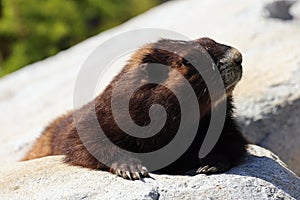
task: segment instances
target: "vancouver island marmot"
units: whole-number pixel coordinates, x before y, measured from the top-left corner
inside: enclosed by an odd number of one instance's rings
[[[196,135],[190,146],[179,158],[169,165],[157,171],[161,173],[174,174],[181,174],[189,170],[196,169],[196,173],[204,173],[208,174],[222,172],[237,164],[246,150],[247,142],[241,133],[233,116],[232,91],[237,82],[242,78],[242,57],[237,49],[216,42],[208,38],[201,38],[193,41],[184,41],[163,39],[143,46],[134,53],[120,73],[116,76],[103,92],[94,99],[94,103],[89,103],[80,108],[59,117],[46,128],[23,160],[27,160],[52,155],[65,155],[64,161],[69,164],[95,169],[109,171],[126,179],[139,179],[148,175],[147,168],[143,166],[143,161],[138,158],[133,158],[119,152],[115,146],[132,152],[141,153],[154,151],[161,148],[173,139],[180,123],[180,106],[175,94],[160,84],[145,84],[136,90],[130,99],[129,108],[130,116],[134,123],[140,126],[144,126],[150,123],[149,110],[152,104],[159,104],[164,107],[167,114],[167,119],[162,129],[155,136],[140,138],[134,137],[123,132],[115,122],[111,107],[111,95],[116,83],[124,73],[131,73],[125,87],[133,87],[139,79],[146,80],[155,74],[157,80],[168,84],[174,88],[180,89],[181,85],[180,80],[172,73],[173,69],[180,73],[190,84],[195,92],[199,104],[200,114],[199,120],[193,117],[194,107],[190,108],[190,121],[195,121],[199,124]],[[205,82],[187,57],[192,58],[198,51],[206,51],[214,62],[226,89],[225,96],[219,101],[226,100],[227,105],[225,121],[220,138],[212,150],[206,157],[199,159],[198,154],[210,121],[211,107],[218,106],[218,102],[212,102]],[[91,155],[81,141],[76,128],[73,115],[75,111],[80,116],[79,122],[84,128],[84,136],[95,153],[100,155],[105,162],[98,161],[95,157]],[[90,122],[91,112],[96,112],[97,119],[106,136],[114,145],[106,143],[102,136],[98,135],[94,124]],[[157,63],[170,67],[159,69],[151,70],[151,63]],[[120,98],[128,91],[123,91],[119,94]],[[142,67],[144,70],[135,70]]]

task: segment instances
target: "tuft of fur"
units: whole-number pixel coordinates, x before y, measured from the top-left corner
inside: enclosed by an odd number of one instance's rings
[[[181,174],[188,170],[198,168],[197,172],[210,174],[224,171],[237,164],[246,150],[247,143],[233,117],[233,108],[232,91],[236,83],[240,80],[242,72],[241,63],[241,55],[236,49],[216,42],[208,38],[201,38],[197,40],[187,41],[170,40],[164,39],[150,44],[146,44],[134,53],[124,68],[112,81],[100,95],[79,109],[68,113],[54,120],[43,132],[23,160],[28,160],[50,155],[65,155],[65,162],[69,164],[108,171],[128,179],[138,179],[149,174],[143,165],[143,161],[138,158],[133,158],[119,152],[116,146],[105,142],[104,138],[97,133],[98,122],[108,138],[120,148],[133,152],[149,152],[157,150],[169,143],[175,136],[182,119],[179,102],[175,95],[169,88],[174,89],[184,96],[182,77],[188,80],[198,99],[201,116],[199,120],[195,116],[195,108],[191,105],[189,109],[189,119],[184,121],[186,126],[193,123],[200,123],[196,136],[191,145],[181,157],[168,166],[157,171],[162,173],[173,174]],[[204,48],[216,64],[226,87],[226,97],[221,97],[220,101],[227,100],[226,120],[220,138],[211,152],[203,159],[198,158],[199,151],[209,125],[212,105],[218,107],[218,102],[211,102],[207,86],[201,76],[188,60],[187,57],[194,59],[197,52],[202,52]],[[160,104],[165,108],[167,115],[167,120],[161,131],[154,136],[146,138],[137,138],[124,133],[118,126],[113,116],[111,105],[112,92],[118,82],[125,73],[130,75],[117,97],[121,100],[130,87],[134,87],[148,80],[153,76],[165,85],[155,84],[146,84],[137,89],[130,99],[129,108],[131,118],[137,125],[144,126],[150,123],[149,110],[153,104]],[[102,158],[107,160],[103,163],[109,163],[110,167],[104,164],[93,157],[82,143],[77,131],[74,120],[74,112],[79,117],[79,123],[84,132],[82,136],[87,140],[92,150]],[[170,69],[152,69],[150,63],[156,63],[170,66]],[[97,123],[93,121],[91,113],[96,111]],[[183,76],[179,77],[175,72],[179,72]],[[122,112],[119,119],[122,120]]]

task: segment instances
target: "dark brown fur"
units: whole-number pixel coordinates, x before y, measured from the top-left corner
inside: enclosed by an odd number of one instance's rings
[[[180,72],[189,82],[193,88],[198,98],[201,117],[196,120],[193,106],[189,107],[190,113],[189,120],[185,121],[187,127],[191,123],[199,123],[199,128],[196,136],[192,144],[182,156],[170,165],[157,171],[164,173],[173,174],[181,174],[188,170],[198,168],[197,173],[213,173],[226,170],[237,164],[245,151],[247,143],[241,134],[233,116],[233,109],[231,93],[236,83],[241,77],[241,55],[237,50],[231,47],[217,43],[209,38],[202,38],[197,40],[191,41],[161,40],[155,43],[145,45],[134,54],[123,69],[106,88],[103,93],[96,97],[94,101],[87,104],[74,112],[80,116],[79,122],[85,131],[83,137],[87,137],[92,149],[103,158],[110,166],[105,165],[92,156],[82,143],[77,132],[72,112],[58,118],[47,127],[23,160],[28,160],[50,155],[65,155],[65,162],[74,165],[90,168],[110,171],[126,178],[136,179],[147,175],[146,169],[142,165],[142,161],[137,158],[133,158],[119,152],[115,146],[103,142],[103,137],[98,135],[96,126],[91,118],[91,113],[95,111],[99,122],[107,137],[114,143],[123,149],[135,152],[149,152],[159,149],[170,142],[174,137],[180,123],[180,107],[176,96],[169,90],[161,85],[153,84],[147,84],[139,88],[131,98],[129,107],[131,118],[136,124],[143,126],[150,123],[148,112],[152,104],[159,104],[165,107],[168,116],[166,123],[162,130],[155,136],[143,139],[130,136],[123,132],[116,123],[113,117],[111,109],[111,96],[115,85],[125,72],[129,72],[133,74],[124,87],[124,93],[119,94],[120,100],[126,92],[126,88],[134,86],[154,75],[162,82],[168,82],[169,86],[176,90],[181,90],[181,82],[172,74],[172,70]],[[197,157],[210,120],[211,106],[218,106],[216,102],[211,102],[206,85],[201,76],[185,58],[193,55],[195,51],[201,51],[199,45],[207,51],[217,65],[227,89],[227,107],[225,124],[221,136],[212,151],[203,160]],[[159,73],[151,71],[149,63],[157,63],[170,66],[171,70],[162,69]],[[226,69],[232,71],[233,77],[229,77],[219,68],[227,63]],[[174,50],[177,54],[162,49],[167,48]],[[134,71],[141,67],[145,69],[141,72]],[[235,81],[232,86],[228,86],[233,80]],[[227,55],[229,51],[234,52]]]

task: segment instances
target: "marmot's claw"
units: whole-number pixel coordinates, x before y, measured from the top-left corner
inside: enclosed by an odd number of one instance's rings
[[[195,172],[200,173],[206,173],[209,168],[209,166],[207,165],[205,166],[197,168],[199,169]]]
[[[229,161],[224,155],[220,154],[214,154],[200,160],[201,166],[197,169],[196,173],[209,174],[219,173],[228,170],[231,166],[231,165]]]
[[[123,178],[132,180],[131,173],[129,171],[125,171],[127,172],[123,173]]]
[[[117,169],[116,172],[117,177],[118,176],[122,176],[122,174],[121,170]]]
[[[141,174],[145,177],[149,176],[149,174],[147,168],[143,166],[142,169]]]
[[[143,173],[139,172],[132,172],[134,173],[127,171],[125,171],[123,172],[119,170],[116,170],[120,172],[116,173],[116,175],[125,179],[132,180],[142,180],[142,178],[147,177],[141,174]]]
[[[214,167],[210,167],[210,168],[206,170],[209,172],[213,173],[217,173],[219,171],[223,171],[223,169],[218,169],[217,167],[213,166]]]
[[[142,179],[139,173],[140,172],[136,172],[132,174],[134,175],[132,176],[134,180],[141,180]]]
[[[130,180],[142,180],[142,178],[147,177],[149,176],[148,171],[146,168],[139,163],[138,164],[134,163],[130,164],[122,164],[114,163],[113,162],[112,167],[109,171],[122,178]]]
[[[211,174],[218,173],[228,170],[220,166],[213,166],[205,165],[207,166],[199,167],[196,172],[196,173],[203,174]]]

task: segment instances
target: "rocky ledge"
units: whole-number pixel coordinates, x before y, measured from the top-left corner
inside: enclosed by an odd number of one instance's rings
[[[286,166],[278,157],[269,151],[260,147],[251,144],[248,150],[248,154],[244,159],[241,164],[225,173],[214,175],[194,175],[192,171],[188,175],[178,176],[150,174],[152,178],[146,178],[141,181],[133,181],[125,180],[110,173],[71,166],[62,163],[62,156],[57,156],[47,157],[30,161],[1,166],[0,171],[0,196],[4,199],[300,199],[300,179],[291,171]]]

